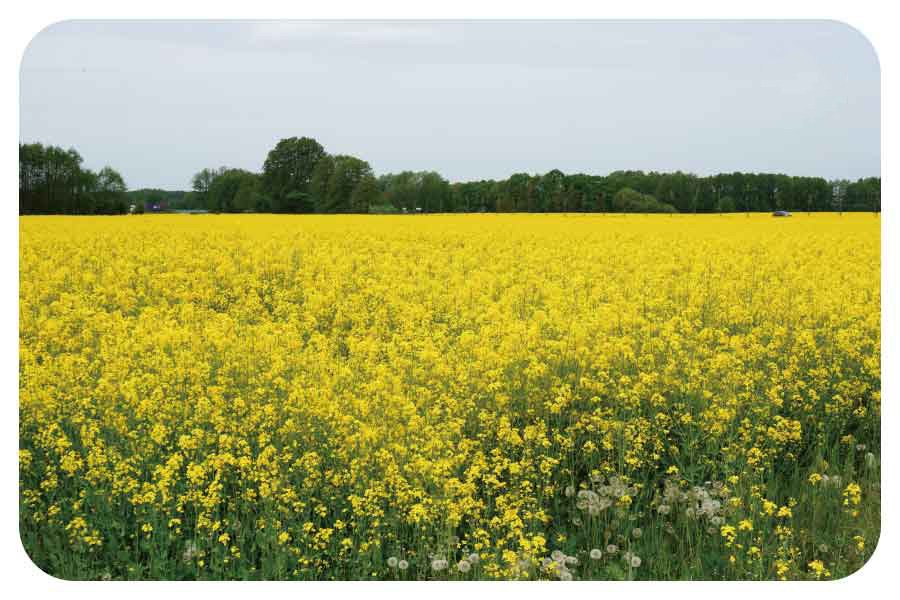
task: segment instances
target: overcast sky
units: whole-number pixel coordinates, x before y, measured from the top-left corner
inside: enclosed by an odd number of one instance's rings
[[[452,181],[506,177],[515,172],[542,173],[552,169],[599,174],[625,169],[711,173],[744,170],[855,179],[880,174],[880,74],[876,55],[866,38],[848,26],[831,22],[164,22],[74,22],[55,24],[37,35],[25,52],[21,72],[21,140],[77,148],[89,169],[109,164],[121,172],[130,188],[189,189],[192,174],[204,167],[228,166],[260,171],[267,152],[281,137],[314,136],[332,154],[351,154],[367,160],[378,174],[406,170],[436,170]]]

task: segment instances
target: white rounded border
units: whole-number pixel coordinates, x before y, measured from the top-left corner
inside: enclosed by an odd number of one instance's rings
[[[897,106],[898,60],[896,25],[888,3],[860,0],[853,2],[826,0],[810,3],[763,0],[741,5],[712,0],[635,0],[615,4],[558,0],[553,2],[460,0],[440,6],[412,0],[333,0],[312,5],[265,0],[236,4],[200,0],[190,3],[162,0],[150,4],[106,0],[44,1],[15,4],[0,21],[3,69],[2,153],[3,192],[0,279],[4,284],[0,317],[0,370],[5,398],[0,409],[5,430],[0,454],[0,503],[0,564],[7,577],[7,594],[11,597],[52,595],[69,600],[82,597],[95,599],[154,598],[161,594],[195,598],[199,595],[239,599],[258,594],[276,597],[318,597],[324,595],[382,595],[393,598],[453,598],[460,594],[484,596],[502,593],[528,598],[542,598],[548,594],[622,595],[630,600],[673,594],[696,597],[770,598],[812,594],[822,598],[879,597],[891,585],[891,564],[899,555],[897,518],[890,508],[898,498],[897,483],[888,477],[883,480],[882,534],[876,553],[859,573],[837,582],[821,583],[658,582],[648,583],[577,582],[569,584],[533,583],[485,583],[463,584],[417,583],[288,583],[66,582],[49,577],[32,564],[22,548],[18,533],[17,447],[18,433],[18,288],[17,145],[19,130],[19,68],[22,56],[31,39],[50,24],[69,19],[285,19],[365,19],[509,19],[573,18],[636,19],[825,19],[841,21],[860,31],[875,48],[882,70],[882,170],[883,181],[882,248],[882,365],[900,364],[897,308],[898,236],[888,233],[897,231],[900,218],[891,163],[891,142],[897,139],[891,106]],[[896,431],[896,372],[889,368],[882,371],[883,433]],[[897,462],[897,445],[890,435],[883,435],[883,461],[890,473]]]

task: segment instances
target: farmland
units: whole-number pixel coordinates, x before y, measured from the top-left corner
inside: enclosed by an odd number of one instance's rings
[[[19,439],[21,539],[33,562],[51,574],[68,579],[826,579],[847,576],[865,563],[877,544],[880,515],[880,219],[870,214],[817,214],[778,219],[765,215],[520,214],[379,216],[167,215],[20,218]]]

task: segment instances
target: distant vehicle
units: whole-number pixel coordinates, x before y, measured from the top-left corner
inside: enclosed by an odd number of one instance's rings
[[[788,217],[792,216],[790,212],[788,211],[782,210],[778,210],[774,212],[773,211],[773,216],[776,217]]]

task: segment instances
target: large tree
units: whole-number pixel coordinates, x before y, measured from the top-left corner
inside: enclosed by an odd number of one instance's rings
[[[265,192],[271,198],[274,210],[281,212],[311,212],[313,208],[310,186],[314,169],[326,154],[324,148],[316,140],[306,137],[281,139],[269,153],[264,163],[262,184]]]

